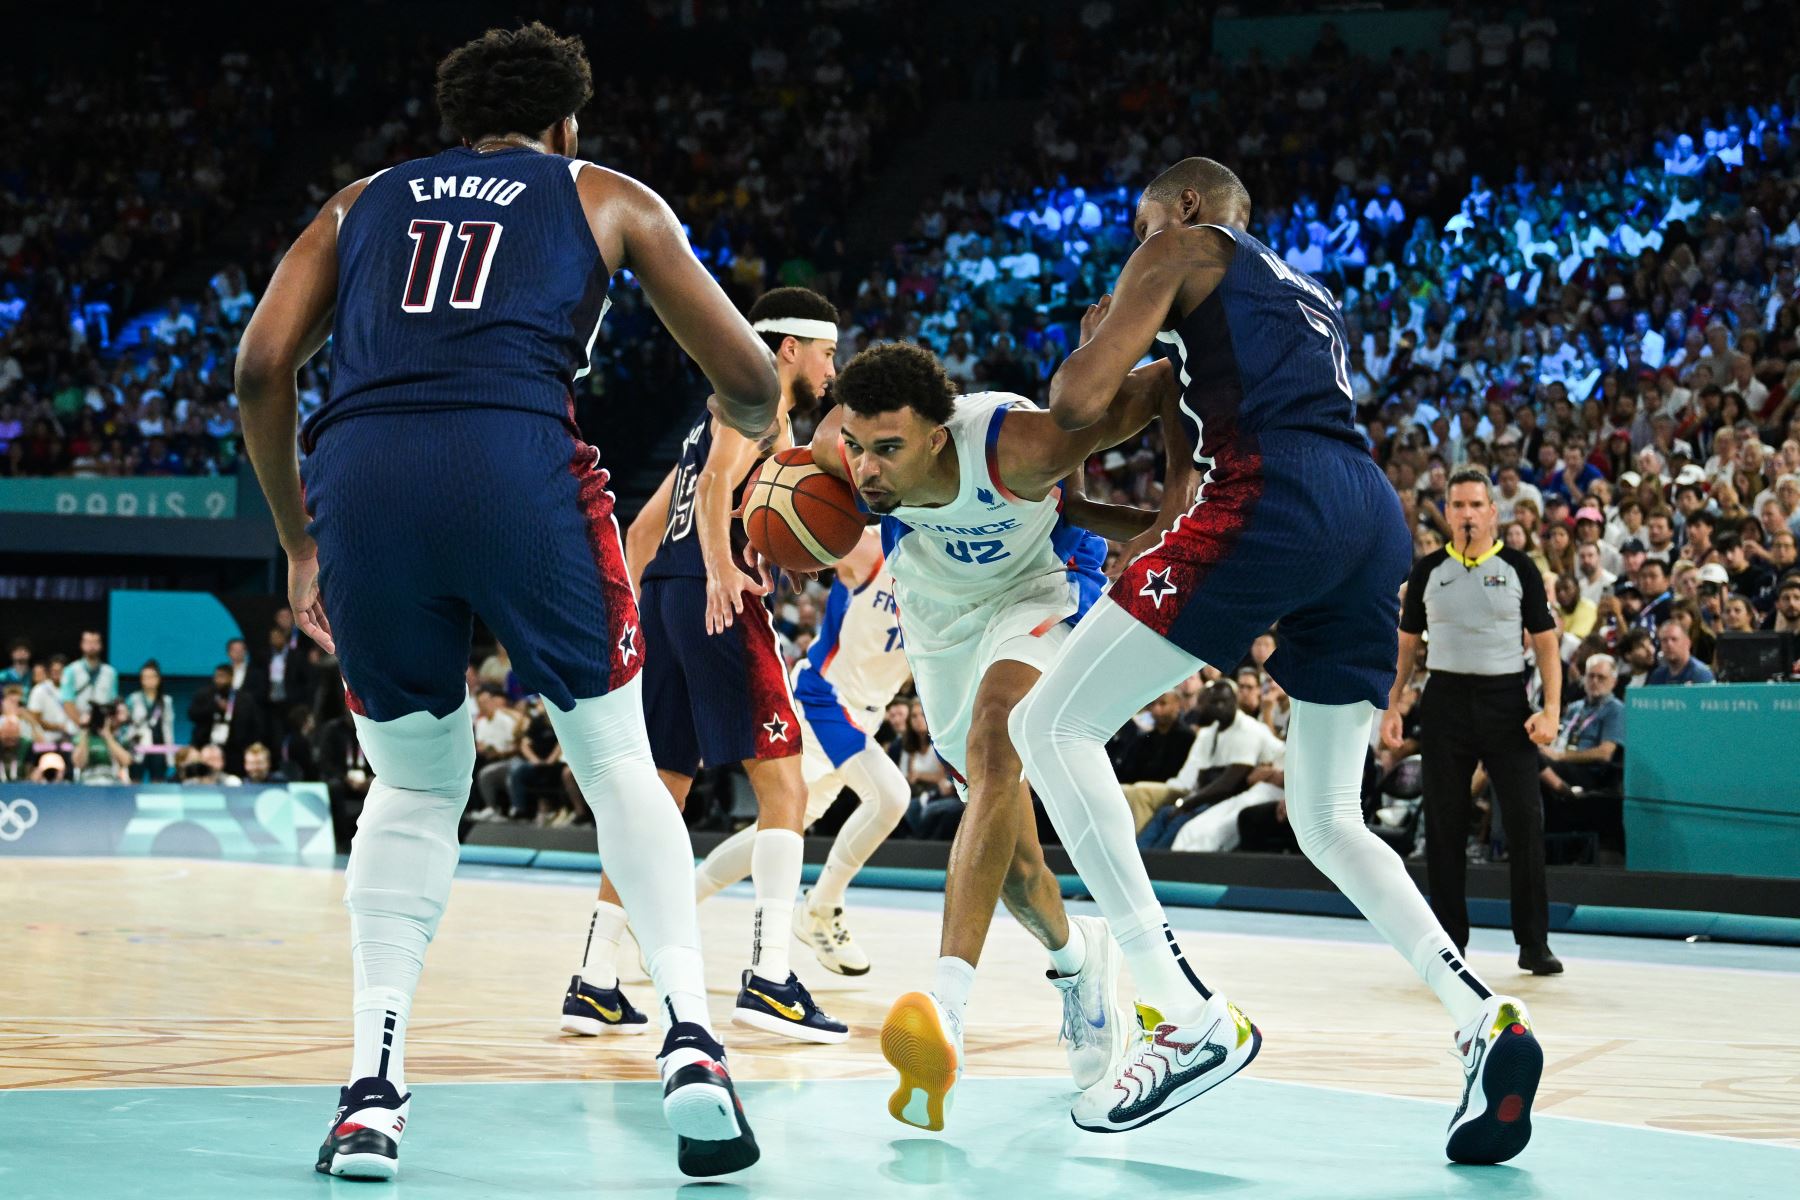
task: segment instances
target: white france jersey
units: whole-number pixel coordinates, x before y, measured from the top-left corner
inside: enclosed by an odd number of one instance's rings
[[[819,632],[794,679],[795,698],[842,704],[861,725],[880,714],[911,674],[905,655],[893,578],[884,560],[870,578],[854,589],[835,581],[830,590]]]
[[[1016,592],[1071,573],[1071,559],[1079,558],[1084,569],[1093,553],[1103,562],[1104,546],[1094,535],[1062,523],[1060,487],[1041,500],[1024,500],[1008,490],[998,476],[997,443],[1008,411],[1035,411],[1033,402],[1015,394],[991,392],[959,397],[947,426],[957,454],[960,479],[957,496],[949,504],[933,507],[902,506],[881,517],[882,539],[909,642],[920,653],[943,648],[962,640],[968,632],[960,618]]]

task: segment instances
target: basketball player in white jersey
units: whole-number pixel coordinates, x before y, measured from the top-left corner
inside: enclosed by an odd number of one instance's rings
[[[1007,730],[1008,717],[1069,634],[1070,624],[1099,593],[1104,542],[1062,520],[1062,482],[1095,451],[1117,443],[1147,425],[1171,379],[1165,364],[1151,366],[1124,389],[1127,398],[1094,427],[1069,435],[1025,398],[1001,393],[960,396],[933,354],[912,344],[887,344],[862,352],[840,374],[832,392],[840,403],[815,432],[812,451],[819,467],[856,485],[861,503],[878,516],[904,624],[905,649],[936,748],[968,803],[949,856],[938,968],[932,990],[901,995],[883,1023],[883,1052],[901,1077],[888,1109],[898,1121],[941,1130],[950,1093],[963,1068],[962,1015],[998,899],[1050,952],[1050,979],[1062,992],[1072,1074],[1083,1089],[1100,1080],[1132,1032],[1114,997],[1119,955],[1101,920],[1066,916],[1057,882],[1042,859],[1029,793]],[[1083,509],[1104,522],[1104,505]]]
[[[843,924],[846,887],[905,814],[911,793],[906,778],[868,731],[877,727],[889,702],[909,678],[894,591],[878,532],[871,528],[847,557],[838,561],[819,634],[793,673],[793,686],[803,737],[803,766],[808,792],[805,822],[809,826],[821,818],[845,786],[857,795],[860,804],[837,834],[820,875],[795,912],[794,933],[811,947],[825,969],[850,977],[868,973],[871,962]],[[702,900],[749,875],[755,831],[751,826],[718,844],[696,871],[697,898]]]

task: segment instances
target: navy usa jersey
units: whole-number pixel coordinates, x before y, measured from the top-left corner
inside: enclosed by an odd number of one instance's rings
[[[654,556],[643,572],[643,578],[683,577],[704,579],[707,575],[697,530],[695,509],[698,477],[706,464],[713,442],[712,418],[705,410],[684,438],[675,471],[664,533]],[[734,518],[728,522],[733,559],[741,570],[753,575],[746,553],[748,543],[741,521]],[[748,484],[773,447],[773,438],[759,449],[756,463],[734,489],[731,504],[732,512],[740,511]]]
[[[1172,345],[1177,376],[1182,389],[1181,411],[1194,451],[1196,465],[1204,471],[1224,456],[1280,442],[1283,433],[1313,433],[1366,451],[1366,443],[1354,426],[1354,400],[1348,373],[1346,333],[1337,302],[1326,287],[1288,265],[1268,247],[1244,231],[1213,225],[1237,244],[1233,260],[1213,294],[1158,338]]]
[[[584,162],[517,147],[482,153],[459,147],[388,169],[374,176],[342,219],[336,238],[339,270],[332,350],[332,395],[307,422],[304,442],[310,448],[324,428],[351,415],[479,408],[517,410],[572,421],[570,384],[588,372],[591,350],[606,309],[610,269],[600,255],[575,184]]]

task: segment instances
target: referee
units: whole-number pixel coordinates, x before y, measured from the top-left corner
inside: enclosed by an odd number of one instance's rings
[[[1536,974],[1559,974],[1563,968],[1546,943],[1548,920],[1538,746],[1550,743],[1557,730],[1562,686],[1559,638],[1538,567],[1523,553],[1506,547],[1496,537],[1497,513],[1488,478],[1480,468],[1464,467],[1450,475],[1445,500],[1451,543],[1417,561],[1407,582],[1400,623],[1397,673],[1381,728],[1383,742],[1396,749],[1402,741],[1399,701],[1410,681],[1422,633],[1430,629],[1429,674],[1419,712],[1429,894],[1432,910],[1459,948],[1466,948],[1469,930],[1465,899],[1466,849],[1472,806],[1472,782],[1477,763],[1484,765],[1497,799],[1510,857],[1512,926],[1519,948],[1519,966]],[[1531,712],[1521,654],[1524,632],[1529,632],[1543,682],[1544,711]]]

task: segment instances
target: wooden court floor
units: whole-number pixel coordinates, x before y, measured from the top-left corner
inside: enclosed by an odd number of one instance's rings
[[[178,860],[9,859],[0,881],[0,1089],[341,1083],[348,1062],[349,968],[341,873],[324,869]],[[1510,957],[1474,950],[1472,962],[1492,986],[1528,1000],[1548,1055],[1538,1113],[1800,1146],[1800,950],[1774,951],[1771,970],[1565,956],[1570,972],[1553,980],[1520,975]],[[571,1040],[556,1031],[560,996],[579,958],[592,893],[563,880],[460,878],[430,956],[415,1007],[408,1049],[409,1083],[653,1079],[658,1036]],[[1210,984],[1229,993],[1265,1031],[1266,1045],[1251,1073],[1262,1078],[1443,1102],[1447,1114],[1461,1085],[1441,1008],[1385,945],[1305,935],[1251,935],[1208,930],[1206,912],[1176,913],[1184,946]],[[840,1047],[805,1046],[725,1025],[735,1075],[744,1080],[886,1079],[875,1036],[888,1003],[899,992],[929,985],[938,921],[918,896],[852,892],[852,927],[875,961],[874,972],[856,981],[827,974],[797,945],[794,964],[827,1010],[852,1023],[852,1040]],[[1043,953],[1004,913],[997,920],[972,998],[968,1031],[971,1077],[1062,1075],[1057,994],[1043,981]],[[701,908],[715,1018],[726,1016],[748,950],[750,901],[727,892]],[[627,989],[647,1009],[652,998],[631,967]]]

